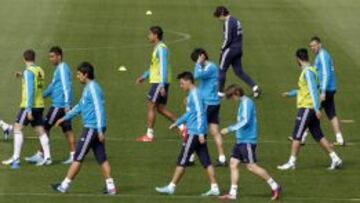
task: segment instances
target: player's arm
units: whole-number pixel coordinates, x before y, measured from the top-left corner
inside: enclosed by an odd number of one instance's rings
[[[167,48],[163,47],[159,47],[158,50],[158,54],[160,65],[160,85],[164,87],[165,85],[168,81],[168,52]]]
[[[101,92],[96,90],[94,86],[90,86],[90,93],[95,110],[95,114],[96,120],[97,130],[99,135],[103,135],[103,129],[102,129],[105,124],[103,123],[105,119],[104,118],[105,115],[103,115],[104,110],[104,106],[100,103],[101,101]]]
[[[62,87],[62,89],[64,96],[65,107],[66,109],[70,109],[71,103],[71,78],[69,78],[69,74],[66,73],[65,65],[62,65],[59,70],[60,72],[60,79]]]
[[[211,77],[214,72],[214,70],[211,66],[210,64],[209,64],[204,67],[202,67],[202,65],[198,63],[196,63],[194,69],[194,76],[195,80],[202,79],[206,79]]]
[[[232,41],[232,33],[233,29],[237,29],[236,28],[233,24],[231,20],[229,19],[227,22],[225,21],[224,39],[221,49],[223,50],[221,51],[223,51],[230,46],[230,45]]]
[[[309,89],[311,98],[313,102],[313,107],[316,112],[320,112],[320,106],[318,90],[316,84],[316,77],[314,73],[312,71],[308,70],[307,70],[305,74],[305,79]]]
[[[25,70],[24,73],[25,88],[26,94],[26,105],[25,109],[29,112],[31,112],[32,104],[33,104],[34,94],[34,75],[31,71]]]
[[[324,53],[322,52],[319,53],[319,54],[321,65],[320,70],[321,70],[319,74],[323,75],[322,76],[322,80],[320,86],[321,93],[324,97],[326,94],[326,89],[329,79],[329,77],[331,69],[330,64],[329,64],[327,59]]]
[[[240,116],[240,118],[238,122],[232,125],[228,126],[228,127],[221,130],[221,134],[225,134],[224,135],[238,130],[242,128],[248,124],[249,123],[249,119],[251,115],[250,116],[251,111],[250,106],[250,102],[248,101],[244,101],[243,106],[243,110]]]
[[[55,78],[54,78],[43,93],[43,97],[46,98],[50,96],[53,90],[54,82]]]
[[[80,102],[76,105],[68,112],[66,114],[62,119],[62,121],[70,120],[76,116],[81,113],[81,106]]]
[[[282,93],[282,97],[287,98],[292,98],[297,96],[298,89],[297,91],[297,89],[293,89],[287,92]]]

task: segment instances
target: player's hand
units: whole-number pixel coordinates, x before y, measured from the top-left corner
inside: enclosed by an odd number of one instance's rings
[[[176,123],[174,123],[170,125],[169,128],[171,130],[175,128],[176,127],[177,127]]]
[[[136,80],[136,84],[140,84],[144,82],[145,81],[144,78],[140,77],[139,76]]]
[[[326,100],[326,94],[321,94],[320,97],[320,101],[322,102]]]
[[[160,94],[161,96],[165,97],[166,96],[166,92],[165,87],[161,87]]]
[[[62,118],[58,120],[55,124],[56,127],[59,127],[61,124],[62,123],[64,122],[64,119]]]
[[[199,56],[197,60],[198,65],[199,64],[203,64],[205,62],[206,58],[204,54],[203,54],[199,55]]]
[[[321,117],[321,112],[319,111],[316,112],[316,116],[320,121]]]
[[[103,133],[99,133],[98,136],[99,141],[102,143],[104,143],[105,139],[105,137]]]
[[[221,129],[220,133],[223,135],[225,135],[229,133],[227,128],[222,128],[224,129]]]
[[[205,144],[206,141],[204,135],[200,135],[199,138],[198,136],[200,144]]]
[[[15,77],[17,78],[21,78],[23,75],[23,73],[19,71],[15,72]]]
[[[34,119],[31,111],[27,113],[27,118],[29,121],[33,121],[33,119]]]
[[[282,95],[283,98],[288,98],[289,96],[289,92],[283,92]]]

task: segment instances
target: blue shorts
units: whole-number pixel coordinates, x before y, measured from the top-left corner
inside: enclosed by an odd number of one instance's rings
[[[49,132],[54,125],[55,125],[58,120],[64,117],[66,113],[64,108],[59,108],[51,106],[46,116],[44,124],[44,127],[47,132]],[[71,121],[68,120],[63,122],[60,125],[64,133],[68,132],[72,130],[72,126]]]
[[[324,137],[320,125],[320,121],[316,116],[314,109],[300,108],[295,122],[295,125],[293,133],[293,139],[296,140],[301,141],[304,133],[307,128],[310,132],[315,140],[318,142]]]
[[[189,164],[189,160],[191,155],[192,155],[195,151],[198,156],[200,161],[204,168],[208,168],[211,164],[210,156],[208,151],[207,142],[203,144],[200,143],[198,136],[190,135],[188,135],[187,142],[183,143],[181,151],[178,157],[177,164],[177,166],[187,167]],[[206,134],[205,137],[206,139]]]
[[[164,96],[162,96],[160,92],[161,88],[160,84],[156,83],[152,83],[151,86],[147,96],[149,101],[156,104],[161,104],[165,105],[167,104],[169,88],[169,84],[165,84],[164,89],[165,87],[166,95]]]
[[[242,144],[235,144],[233,148],[231,157],[237,159],[238,161],[239,159],[241,163],[248,164],[256,163],[257,162],[256,151],[256,144],[244,143],[240,143]]]
[[[32,127],[43,126],[44,122],[43,121],[43,113],[44,109],[42,108],[33,108],[31,109],[32,113],[33,119],[32,121],[28,120],[27,115],[27,113],[25,109],[23,108],[22,107],[20,111],[18,114],[16,119],[16,123],[20,124],[21,125],[26,126],[30,123]]]
[[[94,129],[84,128],[81,136],[79,140],[78,141],[74,157],[74,161],[82,162],[90,149],[91,148],[97,161],[100,165],[105,162],[107,158],[105,150],[105,144],[99,141],[98,136],[98,131]],[[104,127],[103,132],[107,131]]]
[[[206,107],[207,115],[207,120],[208,124],[219,124],[219,117],[220,109],[220,105],[209,105]]]
[[[321,104],[321,106],[324,110],[329,120],[332,120],[336,115],[335,100],[334,98],[336,91],[326,91],[326,95],[325,102],[324,100]]]

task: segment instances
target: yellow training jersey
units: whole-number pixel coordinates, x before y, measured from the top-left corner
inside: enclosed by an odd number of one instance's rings
[[[168,49],[166,45],[162,42],[158,43],[160,44],[157,44],[153,51],[151,59],[151,63],[149,73],[149,82],[152,83],[159,83],[166,84],[171,82],[171,69],[168,62],[169,58],[168,53]]]
[[[38,66],[34,65],[27,67],[23,74],[22,85],[22,100],[20,106],[22,108],[44,108],[43,90],[45,74],[42,68]]]
[[[304,68],[301,73],[298,84],[299,88],[297,94],[297,107],[300,108],[309,108],[313,109],[314,107],[318,106],[319,101],[318,100],[319,94],[318,85],[319,87],[319,82],[316,70],[313,66],[309,66],[305,68]],[[316,103],[314,106],[314,102]],[[312,96],[313,93],[313,98]]]

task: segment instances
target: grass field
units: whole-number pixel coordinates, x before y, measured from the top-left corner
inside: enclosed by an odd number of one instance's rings
[[[134,139],[145,132],[145,104],[148,85],[136,86],[135,79],[148,66],[151,48],[146,39],[147,30],[150,25],[158,24],[163,26],[167,43],[171,52],[171,64],[175,73],[193,68],[189,55],[193,48],[200,46],[208,50],[212,59],[217,62],[222,36],[222,24],[212,17],[213,10],[219,3],[228,6],[233,14],[241,19],[245,32],[245,48],[244,63],[245,69],[263,87],[263,97],[256,101],[259,120],[260,134],[258,152],[260,162],[283,186],[283,202],[301,203],[306,202],[360,202],[360,142],[357,125],[360,120],[359,72],[360,62],[360,12],[360,0],[244,0],[240,1],[194,0],[51,0],[0,0],[0,62],[1,66],[0,93],[0,118],[12,122],[17,114],[20,97],[20,82],[14,79],[13,72],[22,69],[21,53],[26,48],[34,48],[38,53],[38,64],[44,68],[49,82],[53,71],[47,60],[47,51],[53,44],[64,47],[66,61],[74,68],[80,61],[87,60],[95,64],[97,79],[105,91],[108,120],[107,144],[108,156],[113,168],[113,175],[119,187],[120,194],[113,197],[106,197],[100,194],[103,184],[99,169],[90,153],[79,176],[73,184],[69,194],[59,195],[49,190],[49,184],[62,180],[67,168],[59,162],[68,156],[67,146],[59,129],[53,131],[51,141],[55,164],[49,167],[36,167],[23,162],[19,171],[0,166],[0,203],[33,202],[88,202],[217,202],[197,196],[209,187],[200,165],[190,168],[178,188],[176,195],[172,197],[160,196],[154,191],[154,187],[167,184],[172,173],[180,146],[180,139],[167,129],[169,122],[159,117],[156,124],[156,142],[149,144],[135,143]],[[297,170],[288,172],[278,172],[275,166],[287,160],[289,152],[287,137],[292,131],[296,111],[294,100],[281,100],[280,93],[296,86],[299,72],[293,57],[295,49],[305,46],[312,35],[319,35],[334,58],[338,82],[337,105],[340,118],[354,120],[354,124],[342,124],[343,132],[350,146],[336,149],[346,162],[343,169],[331,172],[325,169],[330,162],[326,154],[309,139],[300,156]],[[268,202],[270,196],[268,186],[242,169],[241,173],[239,202]],[[178,115],[183,112],[183,98],[185,94],[180,91],[176,82],[172,85],[169,108]],[[221,113],[222,127],[233,122],[237,106],[224,102]],[[23,156],[33,153],[38,142],[31,129],[27,129]],[[229,169],[221,168],[216,170],[221,189],[225,192],[229,186]],[[12,142],[0,142],[0,159],[8,158],[12,152]],[[334,137],[324,116],[322,127],[331,141]],[[230,135],[225,142],[226,152],[230,152],[234,139]],[[75,98],[79,98],[82,87],[74,80]],[[229,71],[228,83],[233,82],[242,83]],[[80,133],[81,127],[79,118],[75,122],[75,133]],[[117,72],[119,65],[127,66],[128,72]],[[215,159],[214,142],[210,139],[212,158]],[[151,17],[145,15],[146,10],[154,11]]]

